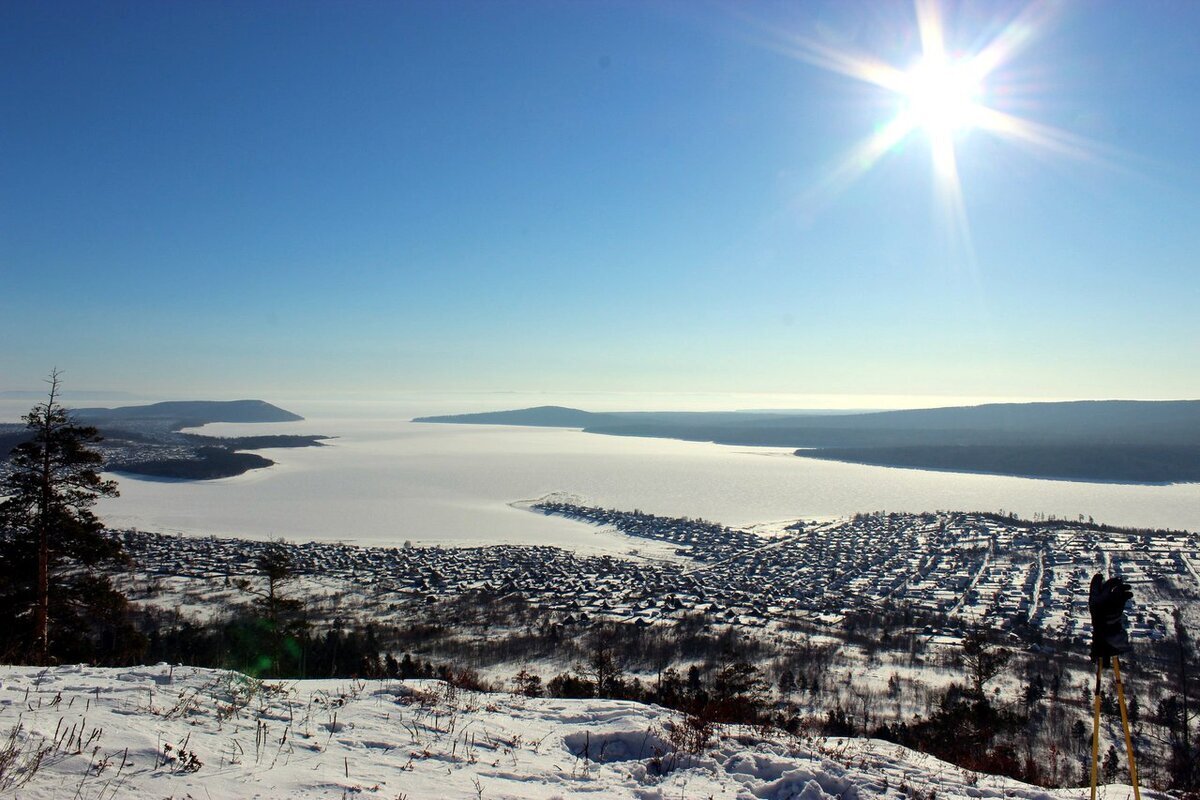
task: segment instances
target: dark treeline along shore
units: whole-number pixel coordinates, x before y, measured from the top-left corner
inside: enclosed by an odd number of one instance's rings
[[[875,465],[1082,481],[1161,484],[1200,481],[1200,401],[1111,401],[1005,404],[847,414],[821,414],[780,411],[710,412],[592,412],[553,406],[494,412],[416,418],[418,422],[568,427],[601,434],[669,438],[731,445],[797,448],[796,456]]]
[[[242,451],[269,448],[317,446],[328,437],[317,435],[262,435],[235,437],[218,437],[181,432],[185,429],[218,422],[255,423],[301,421],[303,417],[260,400],[231,401],[179,401],[113,408],[83,408],[72,411],[79,424],[95,426],[105,439],[96,448],[105,458],[104,470],[149,478],[199,480],[236,476],[251,470],[272,466],[274,462],[260,455]],[[32,436],[23,424],[0,424],[0,472],[11,450]]]

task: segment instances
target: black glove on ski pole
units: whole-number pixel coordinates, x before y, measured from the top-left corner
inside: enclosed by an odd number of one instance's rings
[[[1105,580],[1102,574],[1096,572],[1091,581],[1089,599],[1089,610],[1091,615],[1093,636],[1090,654],[1093,661],[1099,661],[1106,667],[1110,666],[1111,657],[1126,653],[1130,650],[1128,634],[1126,630],[1124,610],[1126,602],[1132,598],[1130,583],[1116,577]]]

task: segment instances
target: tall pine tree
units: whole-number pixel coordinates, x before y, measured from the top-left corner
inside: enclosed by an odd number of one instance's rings
[[[8,473],[0,484],[0,537],[0,607],[11,610],[12,616],[0,630],[0,659],[46,664],[65,661],[125,661],[137,653],[140,638],[127,620],[127,601],[96,568],[123,560],[120,544],[102,534],[102,525],[91,509],[99,497],[117,495],[116,483],[100,477],[101,455],[88,446],[101,440],[95,428],[78,425],[60,402],[61,384],[57,369],[50,375],[48,398],[23,417],[31,437],[10,452]]]

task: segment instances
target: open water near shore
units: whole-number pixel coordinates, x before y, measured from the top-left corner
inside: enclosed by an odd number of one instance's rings
[[[513,504],[561,492],[584,502],[669,515],[701,517],[736,526],[801,518],[828,518],[864,511],[982,510],[1092,517],[1099,523],[1200,530],[1200,484],[1157,486],[1082,483],[872,467],[798,458],[788,450],[595,435],[560,429],[420,424],[400,418],[322,415],[297,407],[305,422],[264,425],[210,425],[202,430],[208,434],[320,433],[339,437],[325,447],[260,451],[278,464],[234,478],[203,482],[148,481],[122,477],[120,498],[104,501],[97,510],[111,526],[193,534],[332,540],[393,546],[406,542],[453,546],[500,543],[556,545],[581,549],[624,552],[637,545],[648,556],[654,547],[594,527],[531,513]]]

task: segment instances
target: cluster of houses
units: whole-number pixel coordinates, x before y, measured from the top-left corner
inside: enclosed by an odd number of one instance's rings
[[[535,510],[614,528],[631,537],[676,544],[676,559],[653,561],[627,556],[586,556],[552,547],[499,545],[473,548],[433,547],[373,548],[326,542],[290,543],[162,535],[131,530],[116,532],[142,575],[213,583],[252,573],[265,548],[285,548],[295,573],[341,583],[379,607],[401,616],[428,604],[473,592],[492,599],[516,595],[563,626],[586,626],[600,620],[618,620],[640,625],[670,624],[688,615],[703,615],[712,624],[779,629],[800,621],[833,625],[857,609],[907,606],[958,625],[978,622],[1018,633],[1077,639],[1088,634],[1087,594],[1090,575],[1099,570],[1122,575],[1134,585],[1133,637],[1160,638],[1166,634],[1175,608],[1182,604],[1193,614],[1200,610],[1200,539],[1193,533],[1117,531],[1090,526],[1049,522],[1032,523],[995,515],[955,513],[865,514],[827,524],[798,524],[770,537],[699,520],[597,508],[561,502],[535,504]]]
[[[566,502],[546,501],[530,506],[533,510],[614,528],[629,536],[665,542],[676,546],[676,554],[700,561],[715,561],[727,559],[761,546],[762,539],[755,534],[700,519],[659,516],[635,510],[627,511],[584,506]]]
[[[779,625],[794,617],[835,622],[854,610],[889,603],[966,624],[979,623],[1024,634],[1038,632],[1072,641],[1091,634],[1086,592],[1095,571],[1121,575],[1134,585],[1135,599],[1130,619],[1133,638],[1164,638],[1176,608],[1200,614],[1200,536],[1185,532],[1117,530],[1062,521],[1029,522],[999,515],[950,512],[915,514],[883,513],[861,514],[835,524],[790,526],[782,536],[770,538],[701,521],[555,502],[536,505],[535,509],[609,526],[632,536],[679,543],[676,553],[700,563],[684,573],[692,582],[672,594],[676,601],[714,616],[718,621],[755,626]]]

